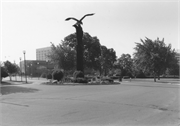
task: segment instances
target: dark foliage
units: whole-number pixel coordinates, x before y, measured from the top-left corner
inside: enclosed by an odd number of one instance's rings
[[[49,56],[48,54],[48,56],[51,60],[55,64],[60,68],[66,71],[70,71],[74,69],[75,69],[76,64],[75,63],[76,55],[74,54],[76,54],[74,49],[70,48],[68,45],[67,46],[63,40],[61,44],[60,42],[60,44],[56,46],[52,43],[51,43],[52,45],[51,46],[52,50]]]
[[[136,47],[135,48],[136,52],[134,54],[134,58],[135,64],[139,65],[137,67],[141,69],[143,71],[147,73],[151,73],[154,77],[154,81],[156,81],[156,77],[158,77],[164,73],[165,73],[166,69],[171,67],[171,63],[173,60],[175,56],[175,52],[174,48],[172,51],[170,43],[168,46],[164,43],[164,39],[161,40],[160,41],[158,37],[156,41],[155,39],[154,41],[146,37],[146,39],[144,40],[141,39],[141,43],[136,43]]]
[[[3,67],[0,68],[1,70],[1,79],[6,77],[9,76],[5,68]]]
[[[41,78],[46,78],[47,76],[47,74],[46,73],[42,73],[41,76]]]
[[[4,62],[5,67],[8,73],[10,74],[17,73],[18,72],[18,68],[16,64],[13,64],[9,61],[5,61],[7,62]]]
[[[112,69],[114,64],[116,60],[116,53],[114,49],[112,48],[109,49],[105,46],[101,46],[101,56],[99,58],[99,62],[100,60],[99,65],[101,74],[105,75],[106,76],[109,72],[110,69]]]
[[[80,78],[84,78],[84,73],[81,71],[75,71],[73,74],[74,79]]]
[[[88,33],[85,32],[84,31],[82,40],[84,45],[83,47],[84,53],[84,68],[89,68],[97,70],[99,69],[99,66],[97,62],[99,62],[95,59],[98,59],[101,54],[100,45],[99,39],[97,37],[93,37]],[[74,33],[75,34],[71,34],[64,38],[64,41],[63,41],[66,46],[67,44],[69,48],[70,47],[74,50],[76,49],[77,45],[76,34]]]
[[[76,83],[88,83],[88,79],[84,78],[76,78],[76,80],[75,78],[73,82]]]
[[[61,81],[62,80],[64,75],[63,71],[59,69],[55,69],[52,74],[54,80]]]
[[[140,70],[137,74],[136,77],[137,78],[146,78],[145,74]]]
[[[49,73],[46,78],[48,79],[52,79],[52,74]]]
[[[120,76],[128,76],[132,77],[132,71],[133,61],[130,54],[122,54],[120,58],[117,59],[116,67],[120,69]]]

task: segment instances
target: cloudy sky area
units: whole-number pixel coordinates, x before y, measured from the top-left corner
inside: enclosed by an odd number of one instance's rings
[[[75,28],[71,26],[76,22],[72,21],[65,22],[65,18],[73,16],[71,17],[81,18],[84,14],[89,13],[95,13],[95,16],[88,17],[83,20],[83,28],[84,32],[88,32],[92,36],[97,36],[99,39],[101,44],[106,46],[109,48],[113,48],[116,52],[117,57],[119,57],[124,53],[128,53],[132,55],[134,52],[135,42],[140,42],[140,39],[144,39],[147,37],[153,40],[157,39],[158,36],[160,39],[164,38],[166,44],[171,44],[173,48],[178,49],[179,45],[178,21],[179,17],[178,11],[178,0],[168,0],[164,1],[160,0],[152,1],[147,0],[139,1],[98,1],[74,2],[64,2],[56,0],[54,1],[46,1],[42,0],[38,1],[34,0],[30,1],[25,0],[23,1],[14,2],[6,0],[1,0],[1,61],[7,60],[19,62],[19,58],[22,57],[23,59],[23,50],[26,50],[26,59],[31,60],[36,60],[36,49],[39,48],[50,46],[52,41],[56,46],[58,44],[68,35],[75,32]]]

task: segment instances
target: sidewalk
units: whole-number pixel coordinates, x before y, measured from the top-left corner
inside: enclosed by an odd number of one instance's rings
[[[11,80],[12,80],[11,82],[9,77],[5,78],[3,78],[1,86],[4,85],[4,86],[7,85],[23,85],[21,84],[25,85],[23,84],[40,84],[44,82],[47,82],[48,80],[44,78],[27,78],[27,83],[26,82],[25,78],[23,76],[21,81],[21,77],[17,76],[18,77],[12,77]]]
[[[129,80],[131,79],[123,79],[122,82],[131,82],[129,83],[133,82],[131,83],[136,82],[142,82],[140,83],[146,82],[158,84],[162,83],[160,84],[169,84],[176,85],[180,85],[180,79],[165,78],[161,78],[159,81],[157,78],[155,83],[153,78],[148,79],[150,78],[141,79],[137,78],[136,79],[132,78],[134,79]]]

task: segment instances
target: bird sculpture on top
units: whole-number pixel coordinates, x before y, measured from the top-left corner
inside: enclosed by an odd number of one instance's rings
[[[82,21],[86,16],[91,16],[95,14],[93,13],[91,14],[87,14],[85,15],[79,20],[73,17],[68,17],[70,18],[65,19],[65,21],[68,21],[72,19],[73,20],[77,21],[76,25],[77,24],[78,25],[82,25],[83,24]]]

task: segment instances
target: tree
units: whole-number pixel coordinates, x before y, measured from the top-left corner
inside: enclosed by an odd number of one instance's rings
[[[56,46],[52,43],[51,42],[52,51],[50,55],[49,56],[49,57],[51,60],[52,61],[56,64],[57,64],[58,68],[60,68],[66,71],[72,70],[75,69],[75,50],[74,50],[70,47],[68,46],[70,45],[66,45],[62,40],[62,43]]]
[[[139,68],[143,71],[152,73],[153,77],[154,75],[154,80],[156,83],[156,77],[158,77],[165,72],[168,67],[170,67],[171,60],[172,60],[175,55],[174,50],[171,49],[171,45],[169,44],[167,47],[165,43],[164,44],[164,39],[163,39],[160,41],[158,37],[157,40],[152,41],[152,40],[146,37],[146,39],[144,40],[140,39],[141,43],[136,43],[135,51],[137,51],[134,54],[134,59]]]
[[[179,65],[178,59],[180,56],[180,54],[176,52],[175,53],[175,57],[172,57],[172,59],[170,63],[170,67],[168,68],[166,72],[168,72],[165,74],[172,75],[178,75],[179,77],[179,72],[180,68],[179,70],[180,66],[180,63]]]
[[[104,73],[106,73],[112,68],[114,63],[116,60],[116,53],[113,48],[109,49],[105,46],[101,46],[99,40],[96,36],[94,37],[93,37],[88,33],[84,32],[83,34],[83,38],[84,50],[84,64],[85,72],[91,70],[91,71],[95,71],[100,70],[101,66],[102,56],[100,55],[104,55],[104,68],[106,72]],[[57,63],[59,67],[59,68],[63,68],[65,71],[67,67],[67,69],[74,70],[76,65],[76,42],[76,34],[74,33],[75,34],[71,34],[64,38],[64,40],[57,46],[56,47],[53,43],[52,46],[52,52],[50,56],[51,60]],[[66,59],[64,55],[66,51],[67,57],[66,55]],[[71,53],[72,51],[72,55]],[[70,60],[67,60],[68,59]]]
[[[101,46],[101,56],[99,62],[100,60],[100,64],[102,67],[102,72],[104,73],[105,77],[113,67],[116,60],[116,51],[115,53],[114,49],[110,48],[109,50],[106,46]]]
[[[116,67],[120,69],[121,71],[121,76],[130,76],[131,78],[132,74],[132,71],[133,59],[132,59],[130,54],[122,54],[120,58],[117,59]]]
[[[9,76],[5,68],[6,67],[0,66],[1,74],[1,82],[2,80],[2,79],[8,76]]]
[[[84,32],[83,35],[82,42],[83,40],[84,48],[84,69],[89,68],[93,69],[98,70],[99,66],[98,68],[97,60],[96,60],[100,55],[101,54],[100,47],[100,43],[98,38],[97,37],[93,37],[89,35],[89,33]],[[63,43],[74,50],[75,50],[77,42],[76,41],[76,34],[74,33],[75,34],[71,34],[64,38],[64,39]]]
[[[17,65],[13,64],[9,61],[5,61],[7,62],[4,62],[5,67],[7,71],[10,76],[9,75],[10,79],[11,81],[12,79],[11,78],[12,74],[14,74],[18,72],[18,68]]]

